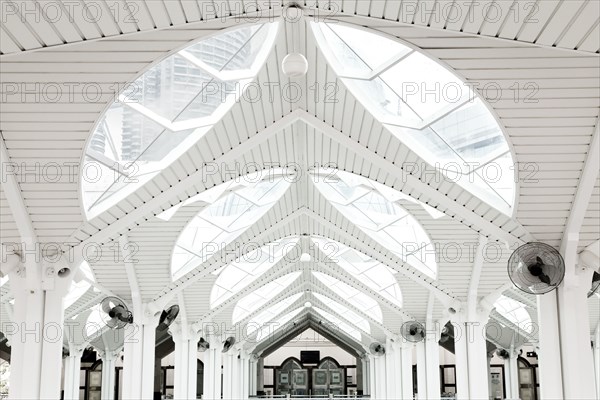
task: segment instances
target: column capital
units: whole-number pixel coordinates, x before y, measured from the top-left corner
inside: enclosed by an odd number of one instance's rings
[[[101,349],[97,349],[98,354],[100,358],[104,361],[111,361],[116,360],[119,356],[122,350],[122,348],[117,348],[119,349],[107,349],[103,350]]]
[[[179,321],[175,321],[169,328],[169,332],[170,332],[175,342],[184,340],[199,341],[201,336],[200,331],[197,330],[195,324],[185,324]]]
[[[40,258],[39,262],[31,263],[29,269],[20,260],[7,268],[10,281],[10,291],[15,298],[33,291],[43,290],[49,292],[53,292],[63,297],[68,293],[75,273],[69,264],[66,259],[66,255],[41,255],[34,258]],[[27,255],[31,258],[35,255]],[[35,268],[34,272],[30,268]]]

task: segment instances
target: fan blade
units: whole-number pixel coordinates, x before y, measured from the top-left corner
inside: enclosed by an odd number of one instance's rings
[[[551,285],[551,280],[549,276],[542,272],[541,272],[539,276],[537,277],[541,280],[540,281],[548,285]]]
[[[541,267],[542,265],[543,267],[544,263],[542,259],[538,256],[536,256],[536,264]]]

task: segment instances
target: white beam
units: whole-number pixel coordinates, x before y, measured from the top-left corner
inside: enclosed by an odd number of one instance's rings
[[[11,164],[11,160],[1,130],[0,132],[0,156],[3,172],[3,190],[17,227],[22,240],[29,245],[31,245],[37,242],[37,236],[22,196],[19,184],[14,174],[9,173],[8,169]]]
[[[592,137],[585,163],[579,182],[575,196],[569,214],[565,228],[561,244],[561,251],[568,269],[577,264],[576,255],[577,247],[579,243],[579,235],[588,206],[591,197],[593,192],[600,168],[600,118],[596,124],[596,128]]]
[[[168,205],[169,208],[173,206],[172,201],[176,198],[187,198],[187,191],[202,181],[206,174],[205,168],[201,168],[174,185],[166,191],[155,196],[142,206],[135,209],[113,223],[83,241],[75,247],[75,252],[80,253],[84,246],[90,243],[101,243],[112,239],[127,228],[133,225],[138,221],[163,209]],[[300,115],[300,111],[294,111],[270,125],[258,133],[214,160],[214,163],[222,164],[239,160],[244,154],[268,140],[275,135],[298,120]]]
[[[413,189],[421,193],[429,199],[429,203],[437,204],[455,214],[466,221],[467,223],[475,226],[484,232],[504,242],[511,244],[523,244],[524,241],[515,236],[496,225],[495,225],[473,211],[458,203],[453,201],[412,175],[404,173],[399,166],[375,153],[356,141],[305,111],[302,111],[300,119],[332,140],[342,145],[356,154],[362,157],[368,158],[371,163],[383,171],[387,171],[402,179],[405,186],[403,190],[408,189],[409,193]]]

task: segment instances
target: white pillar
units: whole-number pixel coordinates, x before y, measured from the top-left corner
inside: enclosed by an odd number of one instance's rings
[[[489,390],[487,344],[485,326],[489,316],[489,311],[478,306],[476,310],[471,310],[470,315],[464,312],[456,314],[453,317],[455,348],[456,372],[457,378],[457,400],[469,399],[473,400],[486,399],[489,397]]]
[[[143,307],[145,312],[134,313],[134,323],[126,326],[123,369],[123,400],[152,400],[154,395],[155,344],[156,330],[160,313],[156,313]]]
[[[103,400],[113,400],[115,392],[116,361],[120,354],[120,349],[113,351],[106,351],[98,352],[103,361],[102,369],[101,398]]]
[[[233,400],[233,385],[239,383],[234,381],[234,353],[232,349],[226,353],[223,354],[222,359],[223,370],[222,371],[223,389],[222,398],[225,400]]]
[[[13,319],[12,323],[3,323],[2,327],[12,347],[11,354],[10,399],[60,399],[61,370],[58,366],[62,364],[62,352],[64,321],[63,299],[70,287],[73,274],[69,273],[70,269],[65,256],[42,256],[35,252],[27,253],[27,248],[36,249],[34,244],[23,245],[25,265],[19,264],[9,272],[10,282],[10,290],[14,297]]]
[[[369,362],[368,357],[366,354],[361,357],[362,373],[362,377],[363,395],[365,395],[370,394],[370,390],[369,385],[370,385],[369,374]]]
[[[203,399],[207,399],[212,400],[221,399],[221,367],[222,363],[221,342],[213,339],[209,339],[210,348],[205,351],[204,374],[204,392]]]
[[[417,369],[418,399],[439,400],[441,396],[441,391],[439,361],[440,354],[438,341],[440,334],[440,329],[436,328],[437,325],[430,323],[428,328],[424,340],[416,344],[417,364]]]
[[[396,365],[396,361],[395,359],[397,355],[396,346],[397,348],[395,341],[388,339],[386,341],[386,351],[384,357],[386,376],[386,386],[385,388],[386,398],[390,399],[394,399],[398,398],[396,387],[397,380],[395,375],[396,375],[398,371]]]
[[[596,388],[597,398],[600,399],[600,325],[599,323],[595,330],[594,341],[594,360],[595,376]]]
[[[518,369],[518,354],[519,353],[512,349],[509,352],[510,356],[505,362],[505,376],[506,390],[507,392],[505,397],[509,400],[518,400],[520,397],[520,393]]]
[[[375,357],[371,355],[368,355],[369,379],[369,390],[370,398],[372,399],[376,399],[378,398],[377,385],[375,380],[376,378],[376,368],[375,363],[376,365]]]
[[[559,321],[560,331],[564,398],[569,399],[591,400],[596,398],[595,382],[592,349],[590,343],[590,332],[588,300],[587,296],[592,278],[593,269],[581,269],[573,265],[566,265],[566,272],[563,282],[558,289]]]
[[[257,381],[258,373],[257,369],[258,363],[258,359],[253,354],[249,354],[249,395],[254,396],[257,394]]]
[[[200,338],[200,334],[190,326],[177,322],[170,327],[170,332],[175,343],[174,382],[174,399],[180,400],[191,399],[196,399],[197,395],[197,374],[198,372],[197,351],[198,342]]]
[[[404,343],[400,345],[399,353],[400,355],[400,375],[401,389],[398,393],[400,399],[412,399],[414,394],[413,379],[413,345],[409,343]]]
[[[539,325],[539,356],[538,363],[540,383],[540,394],[542,400],[562,398],[563,394],[562,377],[562,366],[560,350],[560,338],[558,322],[558,302],[556,290],[546,294],[537,296],[538,323]]]
[[[240,351],[240,370],[242,385],[241,389],[240,398],[244,400],[247,399],[250,393],[250,354],[245,350]]]
[[[440,363],[439,334],[440,333],[437,329],[436,332],[428,333],[424,342],[425,344],[426,367],[427,387],[427,391],[428,399],[433,400],[439,400],[441,396],[440,369]]]
[[[417,371],[417,394],[419,400],[428,400],[427,389],[427,367],[426,365],[427,361],[426,354],[425,343],[426,342],[422,341],[416,344]]]
[[[80,375],[82,354],[84,349],[70,345],[69,354],[65,361],[64,382],[64,400],[79,400]]]

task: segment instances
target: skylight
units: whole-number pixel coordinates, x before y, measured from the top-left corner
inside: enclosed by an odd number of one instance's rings
[[[322,295],[318,293],[314,293],[315,298],[317,299],[331,310],[335,312],[336,316],[342,317],[346,321],[365,332],[366,333],[370,333],[370,326],[368,321],[364,318],[348,308],[336,301],[326,296]]]
[[[99,121],[87,145],[82,168],[82,196],[84,209],[88,218],[92,218],[138,188],[169,165],[209,130],[237,100],[246,86],[255,76],[272,48],[279,24],[275,22],[239,28],[204,39],[170,56],[147,71],[125,88]]]
[[[251,293],[238,301],[233,311],[232,318],[232,323],[236,323],[242,320],[260,308],[290,285],[302,274],[298,271],[286,275],[266,284],[262,287]]]
[[[312,240],[317,245],[320,250],[325,252],[328,257],[347,272],[396,305],[402,308],[402,296],[400,288],[394,276],[395,272],[390,268],[365,254],[344,245],[336,241],[321,237],[313,237]]]
[[[262,341],[274,332],[282,327],[289,322],[301,312],[304,308],[298,308],[294,310],[265,326],[259,331],[254,341],[254,342],[258,343]]]
[[[263,180],[242,178],[219,185],[219,189],[213,188],[216,192],[195,201],[203,201],[204,208],[189,222],[180,235],[173,250],[171,268],[173,279],[178,279],[204,262],[216,253],[224,249],[231,241],[242,233],[268,211],[279,198],[283,195],[290,185],[290,180],[280,176],[275,178],[271,175]]]
[[[313,181],[322,194],[347,218],[352,221],[370,236],[414,268],[430,277],[435,279],[437,274],[437,263],[435,257],[435,249],[429,237],[418,221],[395,201],[401,197],[393,197],[393,190],[383,189],[384,185],[378,184],[366,178],[336,170],[334,174],[329,174],[325,177],[318,174],[313,174]]]
[[[505,137],[495,118],[473,90],[453,73],[429,57],[398,42],[368,31],[335,23],[319,23],[311,22],[312,30],[321,49],[330,64],[347,87],[380,122],[404,143],[452,181],[456,182],[507,215],[512,212],[515,193],[515,173],[512,155]]]
[[[215,272],[218,276],[211,292],[211,309],[220,304],[251,283],[266,271],[276,264],[295,246],[298,241],[298,237],[291,237],[282,239],[254,250],[233,262],[220,271]]]
[[[352,305],[365,314],[370,316],[377,322],[383,322],[383,317],[381,309],[377,301],[364,293],[337,279],[320,272],[313,271],[312,274],[327,288],[346,300]]]
[[[520,329],[522,329],[530,333],[533,331],[533,327],[531,317],[523,304],[505,296],[501,296],[494,304],[496,311],[505,318],[515,324]]]
[[[338,330],[344,334],[349,336],[357,340],[357,341],[361,341],[362,334],[359,329],[355,326],[350,325],[341,319],[334,315],[318,307],[313,307],[314,311],[326,320],[325,322],[328,323],[329,327],[335,329],[333,330]]]

